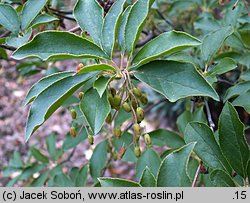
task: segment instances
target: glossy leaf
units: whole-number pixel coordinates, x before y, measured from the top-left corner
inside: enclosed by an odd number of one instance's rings
[[[184,32],[178,31],[170,31],[160,35],[147,43],[136,55],[133,60],[133,63],[138,65],[146,63],[162,56],[186,49],[192,47],[200,45],[201,43],[199,40],[188,34]]]
[[[139,179],[142,175],[143,172],[146,167],[148,167],[154,176],[156,176],[159,168],[160,164],[161,161],[159,156],[153,149],[149,148],[143,152],[137,162],[136,167],[136,177]]]
[[[250,160],[249,158],[247,170],[248,180],[250,180]]]
[[[80,71],[77,73],[80,74],[96,71],[113,71],[116,69],[112,66],[107,64],[92,64],[94,65],[89,65],[82,68],[81,67]]]
[[[121,21],[118,32],[118,42],[119,46],[123,53],[125,52],[125,28],[127,21],[129,13],[131,9],[131,4],[130,7],[129,5],[123,13],[121,19]]]
[[[125,28],[125,44],[126,50],[128,53],[132,53],[138,40],[140,34],[142,30],[143,26],[145,22],[150,8],[154,0],[138,0],[132,6],[128,16],[127,21]]]
[[[149,168],[147,166],[144,170],[140,179],[140,185],[143,187],[155,187],[156,185],[156,180],[154,176],[151,172]]]
[[[31,153],[34,157],[35,159],[41,162],[47,164],[45,163],[49,163],[49,161],[48,157],[47,157],[38,150],[37,148],[33,147],[31,149]]]
[[[160,187],[186,187],[191,186],[191,182],[189,177],[188,176],[187,171],[187,167],[190,156],[195,146],[195,143],[190,143],[175,151],[168,155],[162,162],[160,166],[158,174],[156,180],[157,178],[157,186]]]
[[[234,106],[239,106],[244,108],[246,112],[247,111],[249,114],[250,112],[250,102],[249,104],[250,98],[250,91],[248,91],[244,93],[237,97],[232,103]]]
[[[104,124],[106,119],[108,115],[111,110],[111,108],[107,98],[107,94],[105,92],[101,98],[95,89],[90,89],[90,90],[86,92],[80,104],[80,108],[91,128],[94,133],[95,134],[99,133],[99,132]]]
[[[217,169],[219,170],[215,170],[210,174],[210,178],[213,184],[217,187],[234,187],[236,186],[232,178],[224,171]]]
[[[217,81],[216,76],[217,75],[223,74],[232,70],[236,68],[237,68],[237,63],[232,59],[228,57],[224,58],[218,63],[218,64],[213,67],[212,68],[208,73],[206,76],[206,79],[209,81],[215,82]]]
[[[82,58],[107,58],[106,54],[96,45],[88,40],[74,34],[68,32],[54,31],[45,31],[47,32],[42,32],[36,35],[33,40],[22,46],[14,52],[12,57],[19,60],[30,57],[38,57],[43,60],[54,59],[59,59]]]
[[[85,74],[74,76],[70,76],[60,80],[54,83],[47,88],[37,96],[30,109],[30,110],[27,123],[25,136],[26,142],[30,137],[48,118],[62,105],[64,101],[76,91],[79,87],[83,85],[85,81],[94,76],[97,73],[87,73],[89,74]]]
[[[40,1],[34,0],[28,0],[24,5],[22,10],[21,17],[21,28],[24,30],[26,30],[39,13],[41,11],[48,1],[49,0],[38,0]]]
[[[20,24],[17,12],[15,10],[12,6],[5,4],[1,4],[0,2],[0,24],[8,30],[16,34],[18,33],[20,28]]]
[[[97,178],[101,176],[101,173],[105,166],[106,166],[108,158],[107,153],[108,141],[102,141],[104,142],[99,143],[95,148],[93,152],[92,156],[90,160],[90,173],[95,183],[97,180]]]
[[[28,42],[30,38],[32,33],[32,29],[29,29],[26,34],[25,34],[22,36],[11,35],[11,36],[6,39],[6,44],[13,47],[18,48]]]
[[[207,119],[204,113],[204,111],[203,107],[199,107],[201,108],[196,108],[194,112],[192,113],[191,114],[190,110],[187,110],[180,115],[177,119],[177,126],[179,130],[183,135],[184,133],[185,129],[188,123],[193,121],[204,122],[202,123],[207,123]]]
[[[103,10],[96,0],[78,0],[75,6],[73,14],[78,24],[81,28],[84,31],[88,32],[97,44],[101,45],[101,34],[103,22]]]
[[[31,25],[32,28],[35,28],[43,24],[52,23],[50,22],[58,21],[59,19],[53,16],[46,14],[41,14],[37,16],[33,21]]]
[[[102,187],[140,187],[140,185],[138,183],[131,181],[123,179],[115,178],[98,178],[99,181]]]
[[[222,152],[228,161],[229,163],[236,172],[237,173],[243,177],[246,177],[246,172],[247,164],[249,157],[249,149],[244,133],[244,126],[242,122],[240,120],[237,112],[232,105],[228,102],[227,102],[224,107],[220,116],[219,123],[219,141],[222,151]]]
[[[195,68],[192,64],[187,63],[183,63],[172,61],[153,61],[138,68],[134,74],[136,78],[143,82],[147,84],[156,91],[160,93],[166,97],[170,102],[174,102],[179,99],[191,96],[207,96],[212,98],[218,101],[219,99],[218,95],[212,87],[202,76]]]
[[[231,35],[234,32],[233,27],[229,26],[225,26],[227,27],[219,28],[218,30],[211,32],[204,37],[201,47],[203,59],[207,62],[207,64],[209,63],[215,54],[218,50],[223,44],[227,37]],[[214,43],[211,43],[212,42]]]
[[[112,55],[116,39],[118,31],[118,28],[120,21],[122,15],[123,9],[125,2],[124,0],[119,0],[115,1],[111,8],[109,10],[104,19],[104,20],[102,28],[102,46],[103,48],[110,57],[112,57]]]
[[[93,85],[94,89],[96,89],[100,97],[102,97],[102,96],[104,93],[111,79],[110,77],[100,76],[102,77],[100,77],[95,81]]]
[[[206,124],[197,122],[192,122],[187,125],[187,126],[185,130],[185,135],[184,140],[185,138],[186,143],[197,142],[196,147],[195,145],[194,151],[198,156],[205,164],[213,169],[219,169],[226,170],[230,173],[231,172],[231,168],[222,153],[220,147],[217,143],[215,139],[214,135],[212,131]]]
[[[23,103],[26,105],[30,103],[44,90],[52,84],[62,79],[74,74],[74,72],[59,72],[61,73],[57,73],[44,77],[32,86],[28,93]]]
[[[186,144],[185,143],[182,137],[176,133],[175,132],[164,129],[158,129],[149,133],[148,134],[150,135],[152,143],[155,146],[167,146],[170,148],[179,148]]]
[[[229,99],[242,94],[248,91],[249,89],[250,91],[250,81],[246,81],[246,82],[239,83],[236,85],[229,88],[225,94],[223,101],[224,99],[224,102],[228,100]]]

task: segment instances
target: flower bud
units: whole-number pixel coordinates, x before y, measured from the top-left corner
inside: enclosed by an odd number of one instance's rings
[[[109,113],[105,121],[106,121],[106,123],[110,124],[112,121],[112,115],[113,114]]]
[[[135,137],[135,141],[138,142],[140,138],[141,135],[140,134],[136,134]]]
[[[139,106],[136,110],[136,114],[138,122],[141,122],[144,118],[144,110],[140,107]]]
[[[77,136],[75,127],[71,127],[70,130],[70,135],[74,138]]]
[[[141,133],[141,128],[139,124],[135,123],[133,126],[134,133],[137,135],[140,135]]]
[[[81,62],[77,67],[76,69],[76,73],[77,75],[84,66]]]
[[[147,105],[148,101],[147,95],[146,94],[142,94],[141,98],[140,96],[140,100],[142,104],[143,105],[145,105],[143,106]]]
[[[139,147],[137,145],[134,149],[134,153],[137,158],[140,157],[141,153],[141,151]]]
[[[149,134],[145,134],[144,136],[144,140],[147,145],[151,145],[151,138]]]
[[[120,97],[122,96],[116,95],[114,97],[114,105],[115,107],[119,107],[121,103],[122,98]]]
[[[113,160],[116,161],[118,157],[117,153],[118,152],[114,151],[113,156]]]
[[[131,108],[127,102],[125,102],[122,106],[124,110],[124,111],[129,112],[131,112]]]
[[[88,143],[91,145],[95,144],[94,143],[94,137],[93,136],[89,134],[88,137]]]
[[[140,98],[142,94],[141,90],[138,86],[137,89],[135,86],[132,90],[133,94],[137,97]]]
[[[79,92],[79,95],[78,96],[80,100],[82,100],[84,95],[84,92]]]
[[[114,130],[114,133],[117,138],[120,138],[122,133],[122,132],[120,127],[116,127]]]
[[[72,119],[76,119],[77,115],[76,111],[73,109],[70,110]]]

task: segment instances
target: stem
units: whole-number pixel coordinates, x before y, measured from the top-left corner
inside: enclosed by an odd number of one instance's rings
[[[199,165],[196,172],[192,185],[192,187],[195,187],[200,173],[200,170],[202,166],[202,161],[200,161]]]
[[[215,125],[212,119],[212,117],[208,102],[205,98],[205,103],[207,115],[207,120],[208,118],[209,125],[212,131],[214,131]]]

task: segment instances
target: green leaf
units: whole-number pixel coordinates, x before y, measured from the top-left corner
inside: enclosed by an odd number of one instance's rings
[[[31,153],[32,155],[36,160],[46,164],[50,162],[49,161],[48,157],[47,157],[43,154],[36,148],[35,147],[31,147]]]
[[[243,72],[240,77],[240,79],[246,81],[250,81],[250,70],[246,70],[248,71]]]
[[[29,26],[31,23],[36,17],[46,4],[48,0],[38,0],[40,1],[34,0],[28,0],[24,5],[23,10],[22,8],[21,19],[21,24],[22,30],[26,30]]]
[[[115,1],[111,8],[109,10],[104,19],[103,25],[102,28],[102,46],[106,53],[112,58],[112,55],[116,39],[117,36],[118,28],[121,18],[125,1],[123,0],[118,0],[116,1]]]
[[[167,146],[170,148],[179,148],[186,144],[185,143],[182,137],[176,133],[175,132],[164,129],[158,129],[149,133],[148,134],[150,135],[152,143],[152,145],[161,146]]]
[[[126,151],[123,157],[122,156],[122,161],[131,162],[136,162],[137,160],[137,158],[134,153],[134,148],[133,144],[131,147],[131,143],[133,143],[133,135],[127,132],[124,132],[119,139],[114,139],[114,146],[116,151],[120,151],[119,150],[123,145],[126,149]]]
[[[172,61],[153,61],[138,68],[134,74],[136,78],[143,82],[147,84],[156,91],[165,96],[170,102],[174,102],[179,99],[191,96],[207,96],[212,98],[218,101],[219,97],[218,95],[212,87],[202,76],[195,68],[192,64]]]
[[[96,45],[88,40],[76,35],[69,32],[55,31],[47,31],[39,33],[35,36],[33,40],[22,46],[14,52],[12,57],[19,60],[30,57],[38,57],[43,60],[54,59],[61,59],[84,58],[108,58],[104,52]]]
[[[99,181],[102,187],[140,187],[140,185],[138,183],[131,181],[123,179],[115,178],[98,178]]]
[[[101,34],[103,22],[103,17],[104,13],[102,7],[95,1],[97,0],[78,0],[78,1],[75,6],[73,14],[78,24],[81,28],[84,31],[88,32],[97,44],[100,45],[101,43]]]
[[[229,173],[231,172],[231,168],[222,153],[220,147],[216,141],[214,135],[212,131],[206,124],[198,122],[192,122],[187,125],[187,126],[185,130],[185,135],[184,140],[185,138],[186,143],[197,142],[196,147],[195,145],[194,151],[203,162],[208,166],[214,169],[220,169],[228,171]]]
[[[161,160],[159,156],[153,149],[149,148],[148,147],[142,154],[138,160],[136,166],[136,177],[139,179],[142,175],[143,171],[147,166],[155,177],[156,176],[160,165]]]
[[[38,95],[31,106],[28,118],[25,136],[26,142],[34,132],[63,104],[63,102],[70,96],[79,88],[83,85],[85,81],[94,76],[97,73],[87,73],[89,74],[84,74],[80,75],[72,76],[67,77],[56,82],[51,85]]]
[[[57,73],[44,77],[32,86],[27,95],[23,103],[26,105],[30,103],[43,91],[52,84],[62,79],[74,74],[74,72],[59,72],[61,73]]]
[[[93,65],[89,65],[82,68],[81,67],[80,71],[77,73],[80,74],[96,71],[113,71],[116,69],[112,66],[107,64],[91,64]]]
[[[82,129],[82,130],[79,135],[75,138],[73,138],[70,134],[70,133],[67,134],[62,147],[64,151],[70,150],[71,149],[75,147],[79,144],[83,142],[87,137],[87,134],[86,129]]]
[[[225,94],[223,101],[225,102],[225,101],[229,100],[229,99],[242,94],[248,91],[249,89],[250,91],[250,81],[245,81],[247,82],[238,83],[238,84],[233,86],[229,88]]]
[[[199,40],[188,34],[184,32],[178,31],[170,31],[160,35],[147,43],[136,55],[133,60],[133,63],[137,65],[144,64],[155,59],[168,54],[172,54],[172,53],[186,49],[192,47],[200,45],[201,43]]]
[[[248,91],[244,93],[237,97],[232,103],[234,106],[239,106],[244,108],[246,112],[247,111],[250,115],[250,102],[249,104],[250,98],[250,91]]]
[[[202,56],[206,63],[208,64],[211,60],[220,47],[222,46],[227,37],[228,37],[234,32],[233,27],[229,26],[225,26],[227,27],[219,28],[218,30],[211,32],[204,37],[201,47],[202,52]]]
[[[87,164],[85,165],[80,169],[75,181],[75,187],[84,187],[87,181],[88,172],[89,168],[89,165]]]
[[[63,174],[58,174],[57,176],[56,174],[53,180],[54,184],[54,187],[74,187],[74,184],[67,175]]]
[[[59,19],[53,16],[46,14],[41,14],[37,16],[33,21],[31,25],[32,28],[35,28],[43,24],[45,24],[50,23],[54,21],[58,21]]]
[[[249,157],[249,149],[244,133],[244,126],[242,122],[240,120],[237,112],[232,105],[228,102],[227,102],[224,107],[220,116],[219,123],[219,141],[222,151],[222,152],[228,161],[229,163],[236,172],[237,173],[243,177],[246,177],[246,172],[247,164]]]
[[[18,48],[28,42],[30,38],[32,33],[32,29],[29,29],[25,35],[24,36],[20,36],[12,35],[6,39],[6,44],[10,46]]]
[[[217,187],[234,187],[236,186],[233,180],[230,176],[229,174],[228,174],[224,171],[217,169],[219,170],[215,170],[210,174],[210,178],[213,184]]]
[[[95,89],[91,89],[85,93],[83,99],[82,99],[80,104],[80,108],[91,128],[94,133],[94,134],[98,134],[105,122],[105,120],[111,110],[111,108],[107,98],[107,94],[105,92],[101,98]]]
[[[228,57],[224,58],[216,65],[207,73],[206,78],[209,81],[215,82],[217,81],[216,76],[217,75],[223,74],[236,68],[237,68],[237,63],[232,59]]]
[[[205,123],[207,122],[207,119],[204,113],[204,111],[203,107],[199,107],[201,108],[196,108],[194,112],[192,114],[189,109],[185,111],[177,118],[177,126],[179,130],[183,135],[185,130],[185,129],[188,123],[193,121],[197,121]]]
[[[118,44],[123,53],[125,52],[125,28],[127,21],[129,13],[131,9],[131,5],[130,7],[129,5],[123,13],[121,19],[121,21],[118,32]]]
[[[102,96],[104,93],[111,79],[110,77],[100,76],[102,77],[100,77],[94,82],[93,87],[95,89],[96,89],[100,97],[102,97]]]
[[[18,151],[14,151],[14,152],[9,162],[9,166],[16,168],[21,168],[23,167],[23,163],[19,152]]]
[[[94,150],[92,156],[90,160],[90,173],[95,183],[97,180],[97,178],[101,176],[102,171],[105,167],[107,163],[108,157],[107,155],[108,141],[106,140],[97,145]]]
[[[155,0],[137,0],[132,6],[128,16],[127,21],[125,28],[125,46],[126,50],[128,53],[132,53],[138,40],[140,34],[142,30],[147,17],[151,6],[154,1]]]
[[[22,173],[19,177],[19,180],[26,180],[31,177],[36,173],[40,171],[46,167],[46,165],[42,164],[35,164],[30,166],[29,166],[24,169]]]
[[[156,185],[156,180],[154,176],[148,167],[147,166],[144,170],[140,179],[140,185],[143,187],[155,187]]]
[[[12,6],[5,4],[0,4],[0,24],[8,30],[16,34],[18,33],[20,28],[20,24],[17,12],[15,10]]]
[[[57,155],[60,155],[57,150],[56,147],[56,136],[53,134],[52,134],[46,137],[46,143],[47,149],[51,157],[54,161],[58,160],[59,156]]]
[[[190,156],[195,146],[195,143],[190,143],[175,151],[168,155],[161,163],[157,177],[157,187],[186,187],[191,186],[191,182],[189,177],[188,176],[187,171],[187,167]]]
[[[31,183],[30,187],[43,187],[45,184],[49,176],[49,171],[45,171],[47,172],[44,172],[37,178]]]

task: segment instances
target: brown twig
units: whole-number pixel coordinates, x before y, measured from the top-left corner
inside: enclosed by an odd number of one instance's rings
[[[11,32],[9,31],[7,31],[3,33],[0,35],[0,38],[3,38],[9,36]]]
[[[2,44],[1,43],[0,47],[4,49],[10,50],[11,51],[15,51],[17,49],[14,47],[10,46]]]
[[[75,26],[77,27],[74,27],[68,30],[68,32],[76,32],[81,30],[80,26]]]
[[[202,165],[202,161],[200,161],[199,165],[196,171],[196,172],[192,185],[192,187],[195,187],[199,176]]]

